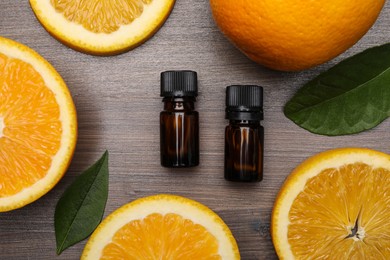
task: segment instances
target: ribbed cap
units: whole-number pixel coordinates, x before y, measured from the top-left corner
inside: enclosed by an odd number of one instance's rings
[[[263,88],[259,86],[253,85],[235,85],[227,87],[226,92],[226,106],[229,107],[236,108],[240,107],[245,108],[249,110],[261,110],[263,106]]]
[[[230,119],[247,120],[263,120],[263,89],[261,86],[251,85],[234,85],[226,87],[226,118]]]
[[[197,78],[197,73],[194,71],[185,70],[181,71],[166,71],[161,73],[161,97],[180,97],[189,96],[195,97],[198,95]]]

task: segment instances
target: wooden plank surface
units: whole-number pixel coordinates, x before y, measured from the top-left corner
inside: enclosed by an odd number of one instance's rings
[[[95,57],[79,53],[64,46],[47,34],[34,17],[27,1],[0,0],[0,35],[11,38],[32,47],[53,64],[66,82],[72,94],[77,107],[79,124],[79,136],[76,153],[68,173],[54,189],[40,200],[19,210],[0,214],[0,259],[78,259],[85,245],[85,241],[67,250],[60,256],[56,256],[53,221],[54,209],[59,197],[80,172],[97,160],[106,148],[110,153],[110,193],[105,216],[122,205],[137,198],[158,193],[170,193],[182,195],[200,201],[221,215],[232,230],[238,242],[243,259],[276,259],[269,233],[270,213],[277,193],[286,176],[304,159],[318,152],[338,147],[354,146],[367,147],[390,153],[390,119],[372,130],[356,135],[341,137],[325,137],[312,134],[300,128],[284,117],[282,110],[284,104],[302,84],[344,58],[372,46],[390,42],[390,2],[386,4],[376,24],[359,43],[333,61],[313,69],[297,73],[285,73],[272,71],[253,63],[233,47],[220,33],[213,22],[207,0],[178,0],[170,17],[163,28],[149,41],[133,51],[114,57]],[[224,87],[230,84],[262,84],[265,90],[265,173],[263,182],[256,184],[241,184],[225,182],[223,178],[223,158],[224,128],[227,122],[224,118]],[[162,168],[159,163],[159,113],[163,107],[159,95],[159,72],[169,69],[191,69],[199,72],[200,94],[196,105],[200,115],[201,149],[200,166],[192,169],[171,170]]]

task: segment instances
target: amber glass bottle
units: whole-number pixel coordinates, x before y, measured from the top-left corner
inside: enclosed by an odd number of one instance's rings
[[[161,74],[161,96],[163,97],[164,109],[160,114],[160,139],[161,165],[165,167],[190,167],[199,165],[199,119],[198,112],[194,110],[194,105],[198,93],[197,86],[197,73],[193,71],[166,71]]]
[[[263,128],[260,124],[260,121],[263,120],[263,90],[261,86],[243,85],[227,86],[226,93],[226,118],[230,122],[225,131],[225,161],[224,165],[225,169],[225,179],[230,181],[247,182],[258,182],[262,180],[263,176],[263,154],[264,132]]]

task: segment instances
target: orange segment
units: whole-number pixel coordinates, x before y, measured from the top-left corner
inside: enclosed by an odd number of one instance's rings
[[[194,223],[190,220],[184,218],[177,214],[170,213],[165,215],[154,213],[141,220],[134,220],[130,222],[117,231],[114,236],[111,243],[105,246],[101,259],[159,259],[163,260],[186,259],[222,259],[218,252],[218,243],[215,237],[211,234],[202,226]],[[174,237],[172,233],[178,233]]]
[[[100,259],[104,260],[115,259],[151,259],[172,260],[213,259],[217,260],[228,259],[240,259],[237,244],[225,223],[212,211],[200,203],[178,196],[162,194],[139,199],[120,208],[105,219],[93,233],[84,250],[81,259],[85,260],[92,259]]]
[[[38,19],[47,31],[60,41],[68,46],[77,50],[91,54],[100,55],[111,55],[120,53],[136,47],[144,42],[157,32],[168,17],[174,5],[175,0],[92,0],[85,1],[75,0],[30,0],[31,7]]]
[[[51,0],[51,3],[58,13],[62,13],[68,21],[80,24],[86,29],[92,32],[99,33],[111,33],[116,31],[123,25],[127,25],[129,24],[141,15],[144,9],[144,5],[150,4],[153,0],[121,0],[113,1],[91,0],[87,1],[65,0]]]
[[[0,198],[8,197],[14,195],[31,186],[40,180],[45,177],[50,167],[52,158],[44,154],[36,152],[25,146],[6,137],[2,137],[0,140],[0,147],[2,147],[0,154]]]
[[[0,37],[0,101],[0,160],[0,212],[14,209],[25,205],[35,200],[51,189],[64,173],[70,161],[75,145],[77,133],[76,128],[76,117],[73,103],[65,84],[54,69],[39,55],[27,47],[13,41]]]
[[[313,157],[298,167],[286,181],[275,203],[275,207],[272,219],[272,234],[276,250],[281,258],[293,257],[297,259],[390,259],[390,156],[366,149],[338,149],[340,150],[329,151]]]

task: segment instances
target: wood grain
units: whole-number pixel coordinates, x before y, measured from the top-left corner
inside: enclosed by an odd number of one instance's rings
[[[80,172],[97,160],[106,148],[110,151],[110,193],[105,216],[122,205],[137,198],[158,193],[170,193],[182,195],[200,201],[221,215],[232,230],[238,242],[243,259],[276,259],[269,233],[270,214],[275,197],[286,176],[304,159],[318,152],[338,147],[354,146],[367,147],[390,153],[390,119],[372,130],[356,135],[341,137],[326,137],[312,134],[298,127],[283,116],[282,109],[284,104],[302,84],[346,57],[370,47],[390,41],[390,5],[388,1],[375,25],[359,43],[333,61],[313,69],[297,73],[285,73],[272,71],[253,63],[233,47],[220,33],[213,22],[207,0],[178,0],[170,17],[163,28],[149,41],[133,51],[115,57],[94,57],[79,53],[64,46],[47,34],[34,17],[27,1],[2,0],[0,4],[0,35],[11,38],[32,47],[53,64],[67,83],[77,107],[79,126],[79,137],[76,152],[69,171],[60,183],[48,194],[38,201],[22,209],[0,215],[0,259],[78,259],[85,244],[81,243],[67,250],[60,256],[56,256],[53,221],[54,209],[59,197]],[[265,173],[263,182],[256,184],[239,184],[226,182],[223,178],[223,149],[225,120],[224,115],[224,88],[230,84],[259,84],[265,87]],[[159,164],[159,113],[163,107],[159,95],[159,72],[170,69],[190,69],[198,72],[200,83],[200,95],[196,105],[200,115],[201,151],[200,166],[192,169],[171,170],[162,168]]]

